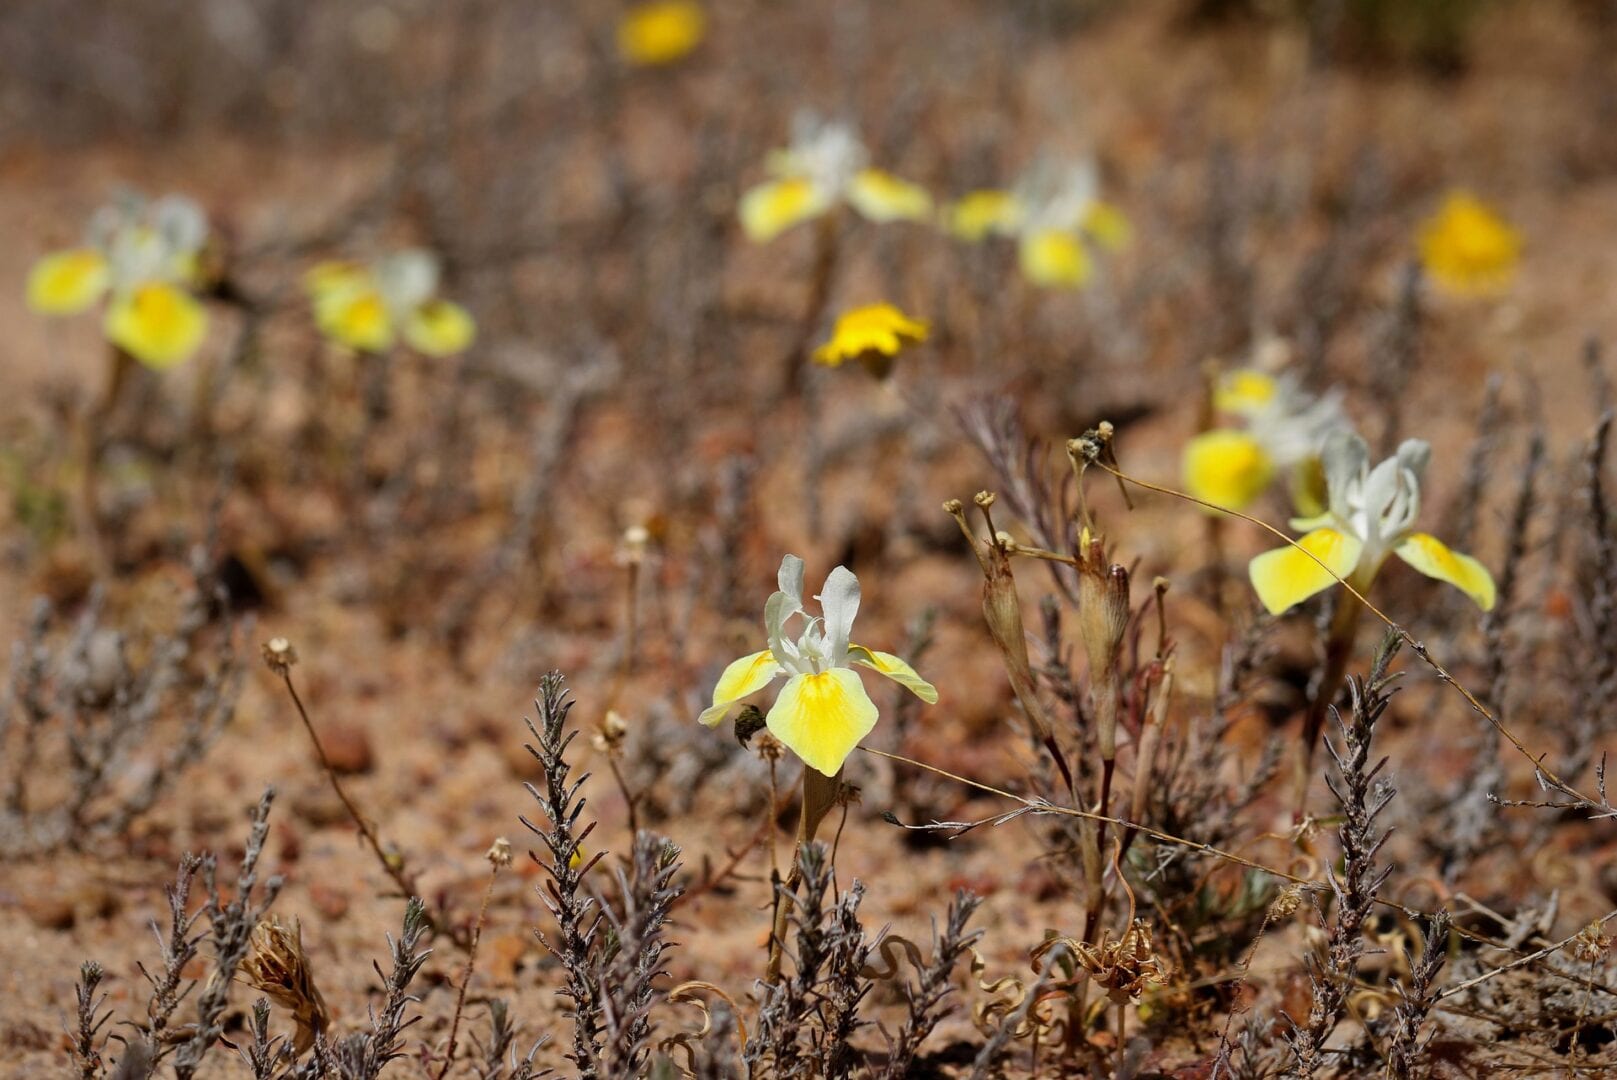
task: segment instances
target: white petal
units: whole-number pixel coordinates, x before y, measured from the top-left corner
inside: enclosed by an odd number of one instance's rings
[[[829,659],[839,667],[845,662],[851,630],[860,602],[860,587],[856,576],[844,566],[836,566],[828,576],[818,598],[823,612]]]

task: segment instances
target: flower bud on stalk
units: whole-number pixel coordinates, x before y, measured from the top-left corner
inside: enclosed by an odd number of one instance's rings
[[[954,517],[970,544],[984,574],[982,608],[992,637],[1001,654],[1010,683],[1035,733],[1051,754],[1069,789],[1075,794],[1073,777],[1036,692],[1036,685],[1027,649],[1024,625],[1014,578],[1011,568],[1009,538],[994,532],[989,510],[995,500],[993,493],[984,491],[974,498],[989,526],[990,538],[979,542],[966,518],[960,500],[951,499],[944,503],[944,510]]]
[[[1089,663],[1091,689],[1097,721],[1097,736],[1102,759],[1108,763],[1115,758],[1117,712],[1120,693],[1119,659],[1123,640],[1131,614],[1128,571],[1121,565],[1107,565],[1103,541],[1086,529],[1080,539],[1079,580],[1079,628]]]

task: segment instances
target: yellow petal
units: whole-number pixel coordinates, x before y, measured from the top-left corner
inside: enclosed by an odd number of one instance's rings
[[[806,178],[794,177],[765,182],[749,190],[743,195],[739,207],[741,224],[749,239],[760,243],[769,241],[789,228],[823,214],[830,207],[830,197],[818,186]]]
[[[1496,587],[1489,571],[1474,557],[1454,551],[1435,537],[1424,533],[1414,533],[1395,549],[1395,553],[1408,564],[1423,574],[1456,586],[1473,599],[1482,610],[1490,611],[1496,602]]]
[[[706,29],[706,17],[702,8],[690,0],[653,0],[633,6],[623,15],[617,26],[617,44],[620,55],[631,64],[642,66],[657,66],[673,63],[687,56],[700,44]]]
[[[1183,469],[1186,488],[1192,495],[1221,507],[1239,509],[1246,507],[1268,487],[1274,475],[1274,466],[1271,458],[1258,441],[1246,433],[1230,429],[1218,429],[1197,435],[1186,445],[1183,457]]]
[[[315,307],[317,321],[322,332],[338,343],[361,351],[384,352],[392,347],[394,339],[392,319],[383,296],[372,287],[335,293],[317,301]]]
[[[464,352],[472,343],[476,334],[476,324],[469,312],[463,307],[447,300],[432,299],[416,308],[404,325],[404,336],[412,348],[427,356],[442,357]]]
[[[699,716],[700,722],[712,728],[723,720],[734,703],[768,685],[782,670],[768,649],[737,659],[728,665],[715,686],[712,705]]]
[[[873,728],[878,718],[878,710],[869,698],[857,674],[846,668],[834,668],[817,674],[794,676],[785,686],[766,718],[770,732],[812,768],[827,776],[835,776],[850,753]]]
[[[1363,545],[1357,538],[1332,528],[1318,528],[1299,539],[1296,547],[1290,545],[1258,555],[1250,562],[1249,575],[1260,600],[1271,614],[1278,615],[1351,574],[1357,565]]]
[[[932,216],[933,202],[930,194],[920,186],[901,179],[883,170],[867,167],[856,174],[848,189],[847,197],[850,204],[865,218],[880,223],[903,220],[908,221],[924,221]]]
[[[831,338],[816,349],[812,357],[816,362],[830,366],[838,366],[845,361],[869,354],[891,357],[896,356],[905,345],[925,341],[930,328],[925,321],[911,318],[890,303],[878,303],[849,310],[838,317]]]
[[[36,263],[29,273],[26,292],[28,306],[36,312],[48,315],[68,315],[84,311],[95,303],[107,289],[109,281],[109,268],[102,254],[91,247],[53,253],[45,256]]]
[[[1040,286],[1066,288],[1079,288],[1085,285],[1092,275],[1092,261],[1081,240],[1076,234],[1060,230],[1040,230],[1024,237],[1019,248],[1020,265],[1025,278]]]
[[[895,655],[870,649],[857,645],[850,645],[849,661],[872,669],[910,690],[919,698],[929,704],[936,704],[938,697],[936,689],[933,685],[921,678],[911,665]]]
[[[105,329],[108,339],[142,363],[157,369],[169,368],[189,358],[201,344],[207,329],[207,314],[202,304],[183,289],[164,283],[146,283],[118,296],[108,310]]]
[[[1128,219],[1119,208],[1109,203],[1096,201],[1090,207],[1081,226],[1082,231],[1104,250],[1118,251],[1128,246],[1132,238],[1132,227]]]
[[[1292,471],[1290,488],[1294,506],[1298,516],[1302,518],[1316,518],[1325,514],[1328,508],[1329,495],[1322,461],[1318,455],[1311,455],[1296,465]]]
[[[1224,373],[1218,379],[1214,389],[1214,407],[1219,412],[1239,416],[1251,416],[1264,410],[1273,403],[1278,393],[1277,381],[1266,373],[1249,368]]]
[[[1478,294],[1498,291],[1509,283],[1516,271],[1522,245],[1521,235],[1487,205],[1467,192],[1458,191],[1450,194],[1438,212],[1422,226],[1418,240],[1424,270],[1441,286],[1459,294]]]
[[[962,240],[977,242],[991,234],[1000,235],[1011,235],[1021,223],[1023,209],[1018,199],[1009,190],[983,189],[966,194],[949,207],[946,224],[949,231]]]
[[[369,287],[371,283],[369,269],[363,264],[349,260],[328,260],[317,264],[303,274],[303,284],[307,293],[316,300],[336,294],[352,292]]]

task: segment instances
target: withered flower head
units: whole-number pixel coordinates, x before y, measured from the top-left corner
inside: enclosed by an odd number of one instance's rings
[[[1610,951],[1612,940],[1604,931],[1604,924],[1598,920],[1587,925],[1575,938],[1572,951],[1576,958],[1586,963],[1593,964],[1599,961]]]
[[[300,1055],[313,1045],[316,1034],[329,1030],[330,1016],[314,980],[301,940],[301,926],[295,919],[289,927],[272,914],[255,927],[250,938],[248,954],[241,966],[242,973],[249,983],[292,1014],[297,1026],[293,1048]]]
[[[298,661],[298,654],[289,640],[284,637],[274,637],[262,646],[262,656],[266,664],[275,674],[284,676]]]
[[[495,839],[486,854],[487,859],[496,871],[509,867],[513,861],[513,850],[510,841],[503,836]]]
[[[1075,948],[1079,961],[1097,985],[1105,989],[1112,1001],[1119,1004],[1139,998],[1149,984],[1165,985],[1169,974],[1168,963],[1155,954],[1149,924],[1136,919],[1120,940],[1112,942],[1109,931],[1103,931],[1099,942],[1094,945],[1079,943]]]
[[[597,730],[593,743],[597,750],[610,754],[620,753],[628,732],[628,724],[616,710],[608,710]]]

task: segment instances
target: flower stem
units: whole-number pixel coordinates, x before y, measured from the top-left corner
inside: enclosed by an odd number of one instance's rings
[[[398,888],[402,896],[407,898],[415,896],[413,884],[404,872],[401,861],[385,852],[374,829],[358,808],[340,783],[308,714],[297,692],[287,669],[281,672],[283,681],[316,752],[319,762],[333,789],[355,823],[379,863]]]
[[[1301,821],[1305,811],[1307,791],[1312,775],[1312,763],[1328,711],[1342,687],[1347,667],[1352,655],[1359,620],[1365,609],[1363,604],[1354,593],[1343,589],[1338,595],[1338,602],[1327,631],[1324,662],[1305,722],[1297,759],[1295,816]],[[1365,585],[1355,582],[1356,588],[1362,592]]]

